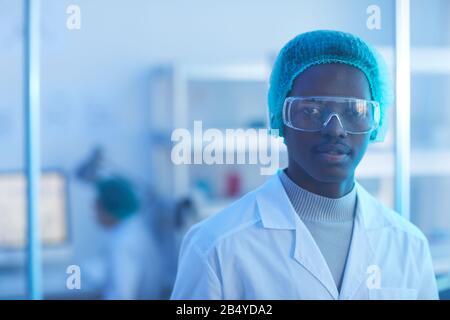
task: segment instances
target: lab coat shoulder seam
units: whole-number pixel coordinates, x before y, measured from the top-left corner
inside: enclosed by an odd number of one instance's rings
[[[218,248],[221,243],[232,237],[238,233],[254,225],[260,221],[260,219],[259,218],[247,222],[244,224],[238,227],[232,229],[225,233],[220,235],[213,240],[209,245],[205,247],[204,254],[207,255],[213,250],[216,248]]]
[[[415,225],[411,222],[402,217],[399,213],[383,204],[382,202],[372,196],[371,194],[364,190],[367,194],[372,202],[376,210],[382,213],[381,215],[384,222],[384,227],[389,227],[394,229],[397,231],[401,231],[412,237],[416,238],[422,241],[427,239],[426,238],[422,231]]]
[[[260,220],[258,217],[257,219],[251,220],[237,228],[235,228],[222,235],[215,240],[213,244],[213,247],[217,247],[218,244],[234,236],[244,230],[257,224]]]
[[[415,225],[411,222],[407,220],[394,210],[387,208],[383,208],[385,209],[383,213],[384,219],[386,219],[389,227],[393,228],[396,231],[405,233],[409,237],[415,238],[421,242],[426,241],[426,238],[422,231]]]

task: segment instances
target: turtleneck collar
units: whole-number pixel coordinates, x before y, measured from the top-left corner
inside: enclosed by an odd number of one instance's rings
[[[288,177],[286,173],[282,170],[279,175],[284,188],[292,205],[296,212],[303,221],[308,221],[340,222],[353,220],[356,202],[356,189],[354,185],[351,191],[342,197],[337,199],[325,197],[308,191],[299,186]]]

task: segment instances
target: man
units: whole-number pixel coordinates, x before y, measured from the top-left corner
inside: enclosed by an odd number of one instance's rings
[[[362,40],[350,34],[336,31],[320,30],[299,35],[286,44],[278,56],[271,75],[269,94],[269,110],[272,129],[278,130],[288,149],[288,167],[272,177],[258,189],[246,195],[228,208],[193,227],[185,237],[181,250],[178,274],[172,295],[172,299],[437,299],[437,291],[427,239],[417,228],[371,196],[355,179],[354,173],[370,142],[383,140],[386,126],[385,111],[390,99],[385,65],[377,52]]]
[[[140,208],[138,196],[133,186],[127,179],[120,176],[111,176],[97,179],[95,183],[97,193],[96,206],[96,213],[99,222],[106,232],[106,245],[102,256],[93,260],[87,266],[88,274],[101,289],[103,299],[115,300],[122,299],[128,300],[135,299],[159,299],[161,293],[160,266],[161,262],[156,245],[150,232],[146,218]]]

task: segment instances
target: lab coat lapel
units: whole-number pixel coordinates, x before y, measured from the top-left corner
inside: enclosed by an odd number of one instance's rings
[[[381,214],[377,209],[378,207],[370,194],[360,185],[356,181],[357,195],[357,202],[355,219],[351,243],[343,278],[339,299],[352,299],[359,288],[364,285],[367,278],[368,267],[374,263],[374,253],[372,244],[370,238],[370,233],[377,229],[382,227],[380,216],[377,220],[377,216]]]
[[[297,220],[296,235],[296,243],[294,253],[294,259],[306,269],[325,287],[333,299],[338,299],[339,294],[334,280],[328,265],[325,259],[311,234],[299,217]]]
[[[296,213],[277,174],[270,178],[261,188],[257,195],[258,209],[264,228],[294,230],[295,234],[295,247],[293,251],[293,258],[317,279],[324,287],[334,299],[338,299],[338,292],[330,270],[323,256],[309,231]]]

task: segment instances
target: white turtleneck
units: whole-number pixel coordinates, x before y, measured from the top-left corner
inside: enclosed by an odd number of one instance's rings
[[[294,209],[310,232],[326,261],[337,286],[340,291],[347,258],[350,246],[356,207],[356,189],[354,185],[352,190],[342,197],[337,199],[321,196],[303,189],[294,182],[282,171],[280,174],[281,181]]]

